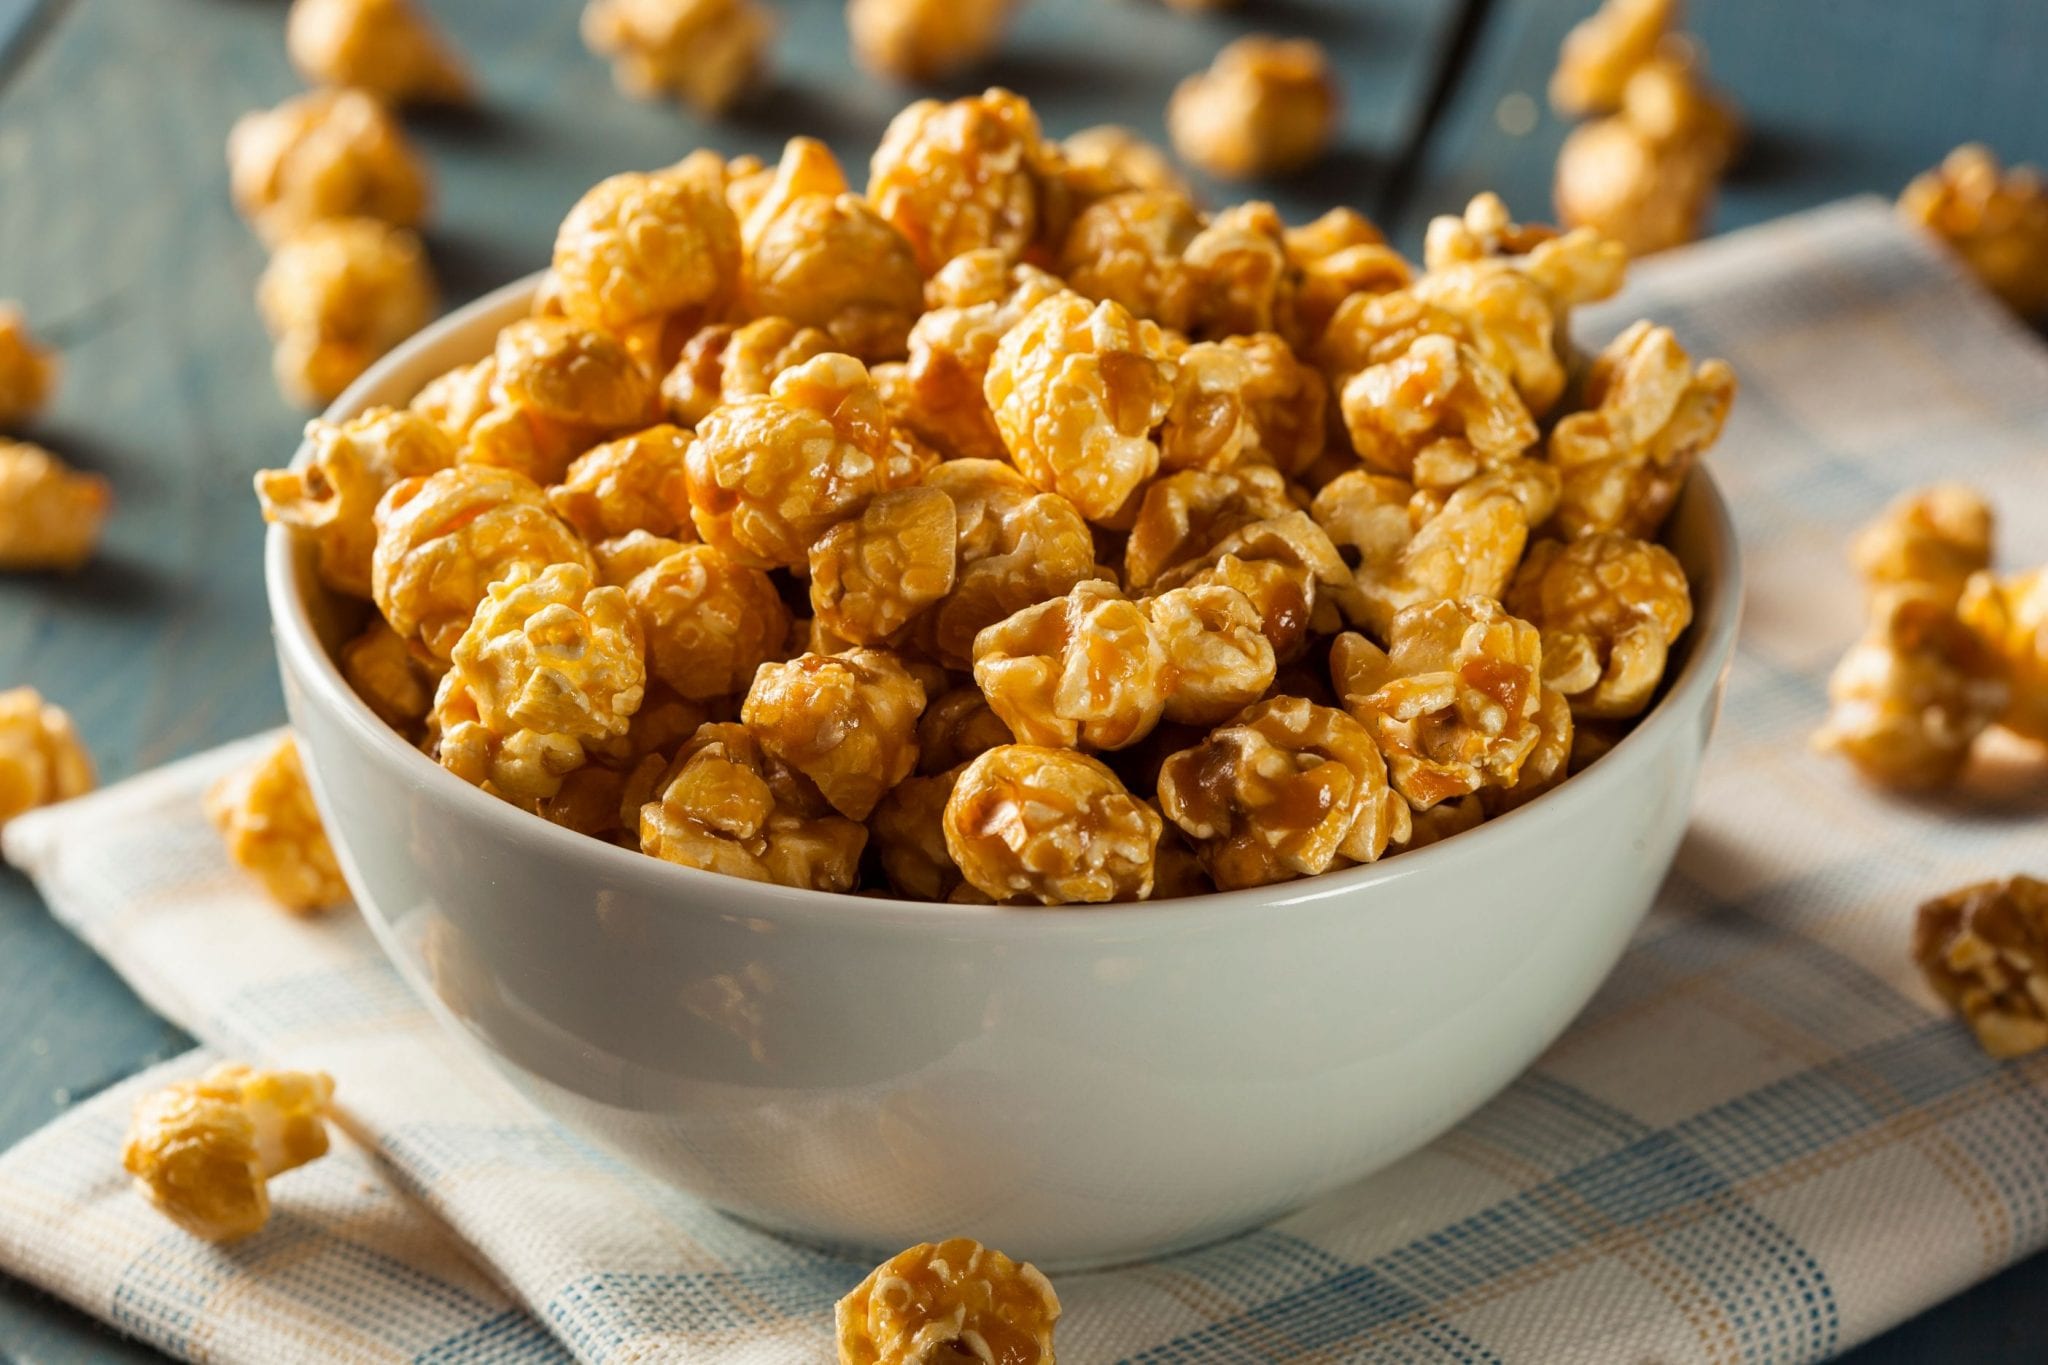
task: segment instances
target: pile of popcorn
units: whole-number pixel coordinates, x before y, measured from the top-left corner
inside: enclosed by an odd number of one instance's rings
[[[1527,802],[1609,748],[1650,704],[1693,609],[1684,570],[1656,538],[1695,460],[1718,436],[1735,388],[1725,364],[1691,359],[1668,330],[1640,322],[1592,358],[1570,348],[1569,309],[1616,291],[1625,254],[1597,233],[1517,225],[1491,195],[1432,225],[1420,270],[1347,209],[1293,229],[1256,201],[1204,215],[1138,145],[1083,161],[1044,135],[1023,99],[993,91],[908,107],[888,128],[861,194],[821,143],[796,138],[776,166],[700,152],[665,170],[604,180],[569,212],[531,316],[504,328],[491,355],[432,380],[408,406],[309,426],[309,459],[257,477],[265,513],[309,540],[325,587],[376,608],[339,662],[369,706],[453,773],[545,819],[687,866],[819,890],[1045,906],[1176,896],[1306,877],[1432,842]]]

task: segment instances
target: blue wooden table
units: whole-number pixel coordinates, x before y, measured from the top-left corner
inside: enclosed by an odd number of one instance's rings
[[[250,294],[263,254],[229,211],[221,143],[234,118],[298,88],[281,54],[282,3],[254,0],[0,0],[0,297],[20,297],[40,330],[64,345],[67,373],[59,401],[33,435],[114,481],[121,503],[101,559],[73,579],[0,579],[0,686],[29,683],[71,709],[109,780],[277,722],[282,716],[262,602],[251,472],[287,456],[303,419],[275,397]],[[1166,93],[1233,32],[1251,25],[1318,36],[1340,63],[1349,104],[1340,150],[1304,178],[1265,190],[1294,218],[1341,201],[1365,209],[1412,250],[1429,215],[1495,187],[1522,216],[1543,217],[1561,125],[1538,109],[1560,36],[1591,0],[1249,0],[1240,18],[1187,20],[1141,0],[1033,0],[998,62],[958,89],[999,81],[1033,97],[1054,133],[1115,119],[1158,137]],[[765,95],[717,126],[620,99],[578,41],[570,0],[428,0],[484,76],[484,109],[414,122],[441,185],[430,245],[451,304],[543,264],[556,220],[584,187],[613,170],[664,163],[701,144],[771,155],[791,133],[821,133],[856,166],[906,95],[857,75],[847,63],[839,0],[778,0],[785,25],[775,80]],[[1692,22],[1752,125],[1752,149],[1718,207],[1721,230],[1864,190],[1889,194],[1961,140],[1988,139],[2010,159],[2048,160],[2048,102],[2039,94],[2048,12],[2037,0],[1951,0],[1943,5],[1711,0]],[[18,875],[0,870],[0,1148],[80,1098],[188,1044],[48,917]],[[1851,1354],[1857,1364],[2048,1361],[2048,1256],[2019,1267]],[[0,1362],[134,1362],[159,1359],[19,1284],[0,1278]]]

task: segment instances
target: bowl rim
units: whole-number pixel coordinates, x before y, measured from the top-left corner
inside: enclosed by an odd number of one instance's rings
[[[264,553],[265,592],[279,653],[310,704],[327,708],[382,767],[410,765],[418,783],[516,842],[573,859],[594,859],[604,875],[637,884],[653,895],[668,893],[678,912],[724,915],[768,910],[787,918],[828,918],[840,928],[916,925],[976,933],[1032,919],[1035,933],[1106,937],[1197,929],[1250,909],[1298,906],[1363,893],[1366,889],[1437,871],[1452,857],[1470,856],[1470,839],[1505,840],[1545,822],[1564,823],[1607,784],[1631,780],[1636,768],[1626,759],[1649,752],[1656,737],[1691,721],[1732,661],[1743,600],[1744,573],[1731,511],[1703,460],[1689,476],[1685,497],[1704,497],[1709,558],[1719,575],[1692,623],[1685,662],[1650,710],[1600,761],[1525,804],[1439,843],[1367,864],[1279,883],[1170,899],[1063,907],[964,904],[823,891],[748,880],[675,864],[565,828],[488,795],[432,761],[376,716],[354,692],[319,639],[305,603],[295,589],[297,551],[289,527],[274,523],[267,528]],[[430,349],[445,346],[483,325],[524,315],[545,270],[500,287],[443,316],[382,357],[320,414],[320,420],[341,421],[372,406],[367,399]],[[310,458],[310,442],[303,439],[290,460],[298,468]]]

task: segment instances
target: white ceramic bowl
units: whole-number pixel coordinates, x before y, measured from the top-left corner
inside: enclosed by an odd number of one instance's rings
[[[411,748],[356,699],[328,657],[344,622],[316,584],[306,549],[273,528],[265,564],[287,704],[308,752],[317,799],[368,922],[404,974],[544,1110],[662,1179],[749,1221],[796,1236],[879,1251],[962,1232],[1054,1268],[1106,1263],[1196,1244],[1250,1227],[1387,1165],[1458,1121],[1504,1086],[1560,1032],[1612,967],[1675,855],[1732,651],[1740,596],[1737,549],[1724,505],[1703,472],[1681,498],[1669,540],[1694,581],[1697,614],[1656,708],[1605,759],[1524,808],[1439,845],[1317,879],[1174,902],[1052,911],[893,902],[765,886],[672,865],[554,827],[471,788]],[[467,307],[407,343],[343,396],[329,417],[405,400],[430,376],[487,353],[496,328],[525,311],[531,280]]]

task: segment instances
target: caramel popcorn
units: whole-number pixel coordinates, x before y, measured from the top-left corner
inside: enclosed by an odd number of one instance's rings
[[[290,400],[310,407],[330,402],[380,356],[425,324],[434,312],[436,290],[423,247],[414,233],[373,219],[355,218],[318,221],[297,230],[277,247],[257,286],[257,306],[275,343],[273,371],[281,389]]]
[[[1558,113],[1571,116],[1605,113],[1619,106],[1628,77],[1650,58],[1677,18],[1678,0],[1604,0],[1599,9],[1568,32],[1549,85],[1549,102]]]
[[[1094,577],[1094,548],[1087,524],[1072,504],[1056,494],[1042,493],[1012,467],[995,461],[964,459],[944,462],[925,477],[925,486],[942,490],[954,503],[957,529],[955,582],[952,591],[929,612],[931,648],[940,661],[957,668],[971,667],[975,639],[982,629],[1037,603],[1061,596],[1081,581]]]
[[[679,750],[657,782],[657,796],[639,809],[640,848],[647,854],[687,866],[751,880],[842,893],[853,889],[868,832],[857,822],[836,815],[804,778],[767,756],[744,724],[707,722]]]
[[[746,691],[760,665],[779,656],[790,627],[790,614],[771,580],[761,570],[736,562],[712,546],[659,540],[642,534],[627,537],[640,562],[619,553],[620,541],[599,549],[606,580],[621,585],[639,620],[646,643],[648,671],[683,698],[700,702]]]
[[[0,572],[39,570],[76,570],[91,558],[112,505],[112,493],[106,479],[74,470],[40,446],[0,438]]]
[[[1560,306],[1533,276],[1493,258],[1430,269],[1410,286],[1410,293],[1425,305],[1439,308],[1459,319],[1474,349],[1509,380],[1531,414],[1541,417],[1556,404],[1566,385],[1565,367],[1556,347]]]
[[[947,847],[943,819],[945,808],[964,764],[924,776],[912,776],[896,784],[875,808],[869,821],[871,844],[890,887],[902,896],[929,901],[944,901],[964,883]]]
[[[1309,224],[1287,230],[1282,240],[1294,277],[1297,323],[1302,345],[1318,342],[1340,306],[1354,295],[1375,295],[1404,290],[1413,280],[1413,269],[1406,260],[1385,242],[1377,227],[1353,209],[1333,209]]]
[[[964,1237],[917,1245],[883,1262],[839,1302],[836,1309],[838,1365],[908,1365],[952,1359],[998,1362],[1002,1365],[1054,1365],[1053,1334],[1062,1309],[1052,1286],[1040,1272]]]
[[[764,317],[737,327],[718,323],[693,333],[661,384],[661,395],[675,422],[694,428],[721,405],[747,398],[767,396],[779,374],[835,349],[831,338],[815,327],[802,327],[786,318]]]
[[[384,722],[410,738],[428,715],[436,681],[404,640],[377,616],[362,632],[341,647],[339,664],[352,689]]]
[[[1427,460],[1447,460],[1461,467],[1492,467],[1523,453],[1539,438],[1535,421],[1507,376],[1472,347],[1441,335],[1424,335],[1414,340],[1397,358],[1366,367],[1344,383],[1339,402],[1346,427],[1361,459],[1379,471],[1407,477]]]
[[[1183,261],[1183,252],[1202,227],[1191,199],[1177,192],[1133,190],[1107,197],[1079,212],[1069,228],[1060,252],[1060,270],[1072,290],[1095,302],[1115,302],[1135,316],[1184,332],[1192,326],[1196,305],[1196,278]]]
[[[1349,714],[1296,697],[1282,696],[1255,704],[1195,747],[1169,756],[1159,775],[1159,797],[1166,816],[1187,835],[1217,887],[1227,890],[1315,875],[1341,865],[1375,861],[1393,843],[1409,837],[1409,806],[1389,787],[1386,764],[1369,731]]]
[[[1369,492],[1346,499],[1342,507],[1325,505],[1334,483],[1319,494],[1318,508],[1342,534],[1338,540],[1356,546],[1362,555],[1356,573],[1357,607],[1352,614],[1359,623],[1384,636],[1402,609],[1448,598],[1503,596],[1527,545],[1531,528],[1545,519],[1555,505],[1557,480],[1546,466],[1523,460],[1522,467],[1495,471],[1464,484],[1408,535],[1402,526],[1427,507],[1421,498],[1403,497],[1404,484],[1383,478],[1369,477]]]
[[[1117,303],[1090,304],[1078,295],[1066,294],[1042,302],[1002,339],[990,363],[984,389],[1004,443],[1021,472],[1040,488],[1066,496],[1090,521],[1105,521],[1116,515],[1158,467],[1159,449],[1150,434],[1170,407],[1175,369],[1156,324],[1136,319]]]
[[[958,73],[983,61],[996,51],[1015,6],[1013,0],[851,0],[845,11],[853,54],[859,65],[871,72],[905,82],[928,82]]]
[[[553,510],[587,540],[594,541],[622,536],[637,529],[665,539],[694,537],[684,471],[684,454],[691,436],[673,425],[661,424],[588,450],[570,464],[560,482],[546,491]]]
[[[0,826],[31,809],[83,795],[95,786],[94,767],[66,711],[44,700],[33,688],[20,687],[0,692]]]
[[[2048,313],[2048,189],[2033,167],[2003,168],[1992,150],[1980,144],[1969,144],[1952,151],[1937,168],[1914,179],[1900,196],[1899,209],[1905,218],[1927,229],[1949,245],[1976,276],[2014,311],[2030,319]]]
[[[1101,172],[1109,182],[1138,190],[1164,193],[1192,199],[1191,189],[1164,150],[1126,126],[1107,124],[1089,127],[1061,139],[1058,146],[1061,157],[1070,168]]]
[[[1154,592],[1219,582],[1241,591],[1260,612],[1265,633],[1281,663],[1293,662],[1305,652],[1311,631],[1330,633],[1339,628],[1338,612],[1357,617],[1363,609],[1351,572],[1326,534],[1307,513],[1297,510],[1246,524],[1211,546],[1201,557],[1180,563],[1154,581]]]
[[[428,476],[401,480],[387,492],[374,513],[377,538],[372,560],[372,595],[382,615],[402,638],[419,641],[431,656],[447,660],[489,585],[522,563],[535,570],[557,562],[592,568],[590,552],[575,532],[551,513],[541,488],[520,474],[487,466],[459,465]]]
[[[1663,145],[1624,117],[1616,116],[1581,125],[1570,133],[1559,151],[1553,196],[1559,218],[1570,226],[1591,228],[1622,244],[1631,256],[1644,256],[1680,245],[1700,237],[1711,209],[1715,180],[1709,164],[1682,147]]]
[[[1067,595],[1029,607],[982,631],[974,643],[974,677],[992,708],[1022,744],[1116,750],[1139,741],[1161,720],[1171,684],[1167,654],[1144,607],[1125,598],[1114,583],[1093,579],[1076,585]]]
[[[399,227],[414,227],[425,217],[430,183],[423,164],[393,117],[377,99],[360,89],[318,90],[289,99],[272,110],[245,115],[231,130],[227,146],[231,191],[236,208],[266,242],[276,244],[321,220],[369,217]]]
[[[881,651],[854,649],[834,655],[805,654],[782,664],[765,664],[758,670],[740,716],[765,753],[810,779],[833,809],[853,820],[865,819],[883,795],[913,770],[917,756],[915,727],[926,700],[925,688],[892,655]]]
[[[993,88],[981,94],[946,103],[926,99],[908,106],[891,121],[873,158],[866,196],[878,212],[910,240],[921,268],[929,275],[963,252],[994,247],[1014,262],[1040,233],[1040,172],[1047,156],[1035,114],[1026,101],[1009,91]]]
[[[1573,770],[1572,763],[1578,751],[1581,727],[1573,713],[1571,702],[1564,694],[1544,684],[1541,688],[1536,718],[1538,738],[1513,781],[1505,785],[1484,787],[1475,797],[1457,798],[1433,807],[1431,813],[1445,810],[1447,806],[1477,803],[1488,818],[1516,809],[1561,784]],[[1615,724],[1596,720],[1591,725]]]
[[[410,0],[294,0],[286,21],[286,49],[293,66],[310,85],[362,89],[392,104],[419,102],[467,102],[472,92],[469,77],[447,42]]]
[[[1243,395],[1251,377],[1250,360],[1242,349],[1216,343],[1197,343],[1186,348],[1175,361],[1172,401],[1158,435],[1161,467],[1171,470],[1227,469],[1243,460],[1251,434]]]
[[[979,688],[971,683],[933,694],[918,722],[919,774],[928,776],[964,765],[987,750],[1015,742],[1011,731],[989,705]]]
[[[908,341],[909,359],[905,374],[911,407],[906,419],[924,437],[957,458],[1008,460],[983,388],[989,364],[1003,335],[1039,304],[1063,292],[1060,280],[1029,265],[1009,266],[999,250],[982,249],[958,255],[935,275],[926,288],[929,310],[915,323]]]
[[[955,583],[958,518],[952,500],[939,488],[919,487],[892,491],[878,496],[859,516],[835,525],[812,545],[809,556],[811,605],[817,620],[843,638],[861,644],[877,644],[906,627],[913,618],[951,592]]]
[[[1170,568],[1201,558],[1225,538],[1249,524],[1295,511],[1285,481],[1276,470],[1258,464],[1220,471],[1193,469],[1164,475],[1146,486],[1126,542],[1123,568],[1125,581],[1133,591],[1147,590]]]
[[[1990,567],[1994,519],[1991,507],[1978,492],[1961,484],[1943,483],[1905,493],[1892,501],[1851,543],[1851,560],[1874,595],[1904,590],[1932,597],[1950,607],[1958,603],[1971,576]]]
[[[30,332],[20,307],[10,302],[0,301],[0,431],[17,427],[34,417],[47,401],[58,380],[61,366],[55,353],[39,344]]]
[[[2048,882],[2023,875],[1966,886],[1921,904],[1916,918],[1912,954],[1930,986],[1967,1024],[1982,1049],[1996,1059],[2019,1057],[2048,1047],[2048,946]]]
[[[287,525],[311,539],[318,552],[318,573],[324,585],[351,596],[369,598],[372,594],[372,561],[377,535],[373,519],[378,502],[394,483],[435,473],[456,463],[457,449],[442,426],[417,412],[378,406],[338,424],[315,418],[304,430],[310,454],[300,467],[258,471],[255,487],[266,521]]]
[[[1311,40],[1250,35],[1225,46],[1208,69],[1186,79],[1175,90],[1166,111],[1168,132],[1180,158],[1220,178],[1234,180],[1283,174],[1300,169],[1320,156],[1335,134],[1340,100],[1337,83],[1321,47]]]
[[[532,318],[513,323],[500,332],[489,369],[488,404],[456,432],[462,442],[464,462],[496,465],[521,472],[543,484],[560,482],[570,461],[606,436],[652,423],[656,416],[656,386],[619,339],[561,318]]]
[[[350,897],[308,786],[296,740],[288,733],[267,756],[216,783],[205,795],[206,814],[222,835],[231,861],[256,877],[274,902],[294,914],[315,914]]]
[[[1241,352],[1248,372],[1239,396],[1246,426],[1243,460],[1269,463],[1288,476],[1304,476],[1324,453],[1327,435],[1328,386],[1319,370],[1297,358],[1283,337],[1270,333],[1228,337],[1221,345]]]
[[[1544,683],[1569,698],[1575,715],[1608,719],[1635,716],[1645,710],[1664,674],[1670,648],[1692,619],[1690,591],[1683,569],[1668,549],[1607,531],[1567,543],[1545,540],[1531,547],[1504,602],[1509,610],[1540,630]]]
[[[1409,607],[1393,618],[1385,650],[1358,634],[1343,634],[1332,647],[1332,675],[1347,709],[1368,726],[1385,754],[1394,787],[1418,810],[1492,786],[1512,786],[1539,739],[1541,648],[1537,628],[1513,616],[1490,598],[1472,597]]]
[[[731,306],[741,277],[742,253],[738,221],[725,197],[722,166],[693,157],[666,171],[654,174],[628,173],[609,177],[588,191],[566,215],[556,235],[551,266],[557,302],[567,317],[618,336],[643,360],[669,360],[664,350],[671,335],[678,344],[703,323],[717,319]]]
[[[1612,297],[1624,283],[1628,254],[1621,244],[1583,226],[1563,233],[1546,225],[1515,223],[1499,194],[1483,192],[1472,197],[1461,214],[1432,217],[1425,235],[1425,264],[1430,272],[1450,272],[1457,266],[1480,262],[1519,271],[1543,288],[1553,302],[1558,330],[1562,330],[1566,309]]]
[[[1999,719],[2006,728],[2035,741],[2048,743],[2048,569],[2041,568],[2003,578],[1982,572],[1971,579],[1960,604],[1961,619],[1994,651],[2010,681],[2011,702]]]
[[[623,93],[645,100],[671,95],[702,115],[715,115],[727,109],[753,84],[765,66],[776,28],[772,12],[754,0],[588,0],[580,26],[585,43],[595,54],[612,59],[614,80]]]
[[[1204,726],[1218,725],[1264,695],[1274,681],[1277,664],[1273,647],[1265,635],[1261,612],[1241,591],[1224,584],[1213,583],[1172,589],[1142,603],[1168,665],[1164,717],[1177,723]]]
[[[959,777],[943,814],[948,850],[966,882],[998,903],[1074,904],[1143,899],[1151,892],[1161,819],[1151,807],[1130,794],[1108,766],[1074,750],[1015,744],[989,750],[972,761]]]
[[[1219,339],[1255,333],[1294,332],[1294,279],[1285,244],[1285,227],[1273,205],[1263,202],[1249,202],[1221,210],[1185,245],[1183,266],[1196,287],[1194,326],[1196,336]]]
[[[1653,537],[1662,526],[1698,456],[1718,440],[1736,391],[1734,372],[1721,360],[1708,360],[1695,365],[1669,330],[1640,320],[1617,337],[1596,358],[1584,383],[1587,410],[1563,416],[1549,436],[1548,457],[1564,478],[1556,525],[1567,538],[1613,530],[1641,538]]]
[[[330,1146],[324,1121],[332,1104],[333,1081],[326,1073],[255,1069],[240,1063],[221,1063],[196,1080],[178,1082],[142,1096],[135,1105],[122,1153],[122,1165],[135,1179],[136,1188],[157,1209],[193,1235],[211,1241],[229,1241],[256,1233],[269,1220],[268,1179],[323,1156]]]

